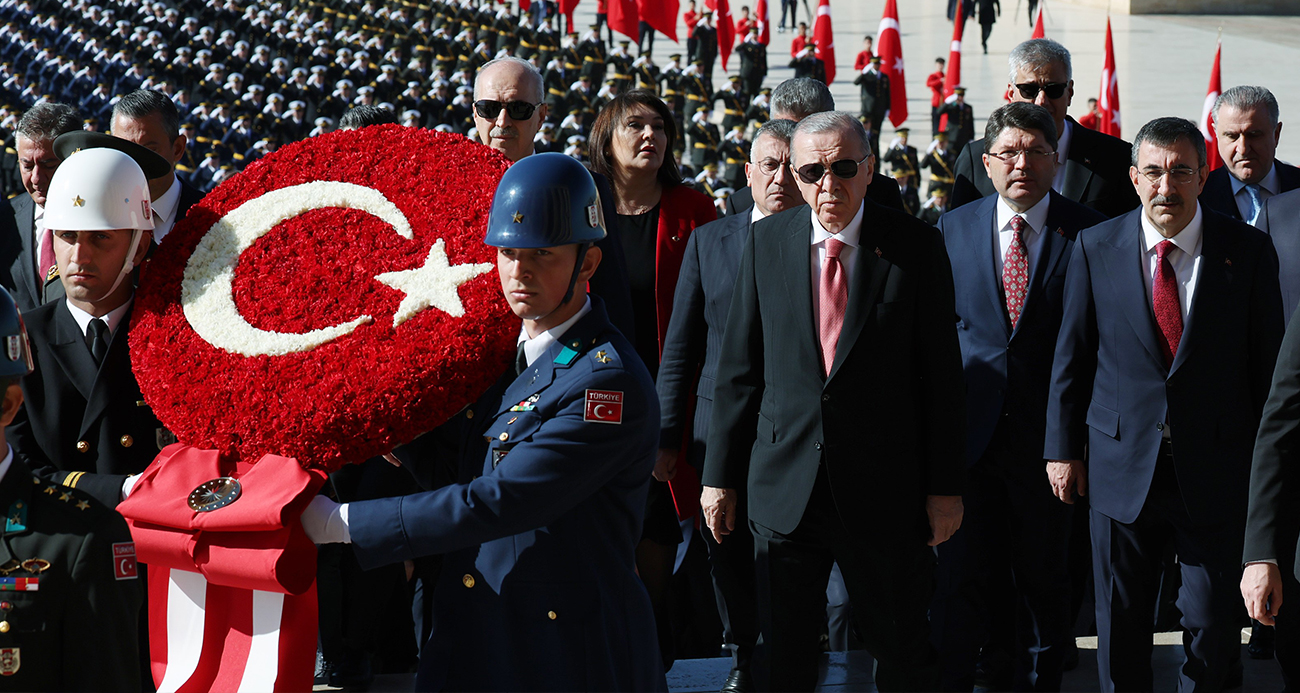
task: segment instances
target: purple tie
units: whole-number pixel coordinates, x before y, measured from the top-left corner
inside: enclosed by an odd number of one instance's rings
[[[828,376],[831,370],[848,303],[847,281],[844,269],[839,256],[846,244],[835,238],[829,238],[826,242],[826,257],[823,264],[819,284],[820,310],[819,326],[824,372]]]
[[[1156,320],[1160,331],[1161,345],[1167,367],[1172,365],[1181,339],[1183,328],[1177,278],[1168,257],[1168,253],[1175,247],[1168,239],[1156,245],[1157,267],[1153,285],[1153,307]]]

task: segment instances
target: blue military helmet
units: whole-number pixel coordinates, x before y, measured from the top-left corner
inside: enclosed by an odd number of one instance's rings
[[[33,371],[33,363],[25,327],[19,311],[7,290],[0,288],[0,342],[0,346],[3,350],[3,355],[0,359],[0,378],[11,378],[24,377]]]
[[[493,199],[485,241],[488,246],[512,248],[540,248],[574,244],[591,244],[604,238],[606,233],[599,195],[593,178],[583,165],[571,157],[558,153],[542,153],[526,157],[511,166],[502,177]]]

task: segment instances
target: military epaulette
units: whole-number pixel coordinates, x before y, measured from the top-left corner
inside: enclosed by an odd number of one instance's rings
[[[622,363],[621,358],[610,342],[590,350],[589,355],[593,362],[593,371],[614,368],[622,369]]]

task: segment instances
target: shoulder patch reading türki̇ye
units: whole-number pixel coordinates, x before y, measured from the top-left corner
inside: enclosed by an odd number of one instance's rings
[[[584,421],[613,424],[621,424],[624,393],[620,391],[610,391],[587,389],[585,393],[585,402]]]

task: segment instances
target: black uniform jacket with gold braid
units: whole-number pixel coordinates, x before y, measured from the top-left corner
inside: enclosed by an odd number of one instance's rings
[[[5,434],[16,453],[38,477],[84,491],[111,508],[119,503],[121,486],[126,476],[144,471],[164,445],[174,441],[144,401],[132,371],[127,336],[131,313],[129,309],[114,331],[104,363],[96,367],[83,333],[64,300],[50,302],[24,315],[36,370],[23,380],[24,404]]]
[[[0,691],[136,691],[141,689],[137,626],[143,596],[129,531],[122,517],[80,492],[34,477],[17,456],[0,481],[0,509],[6,509],[0,552]]]

